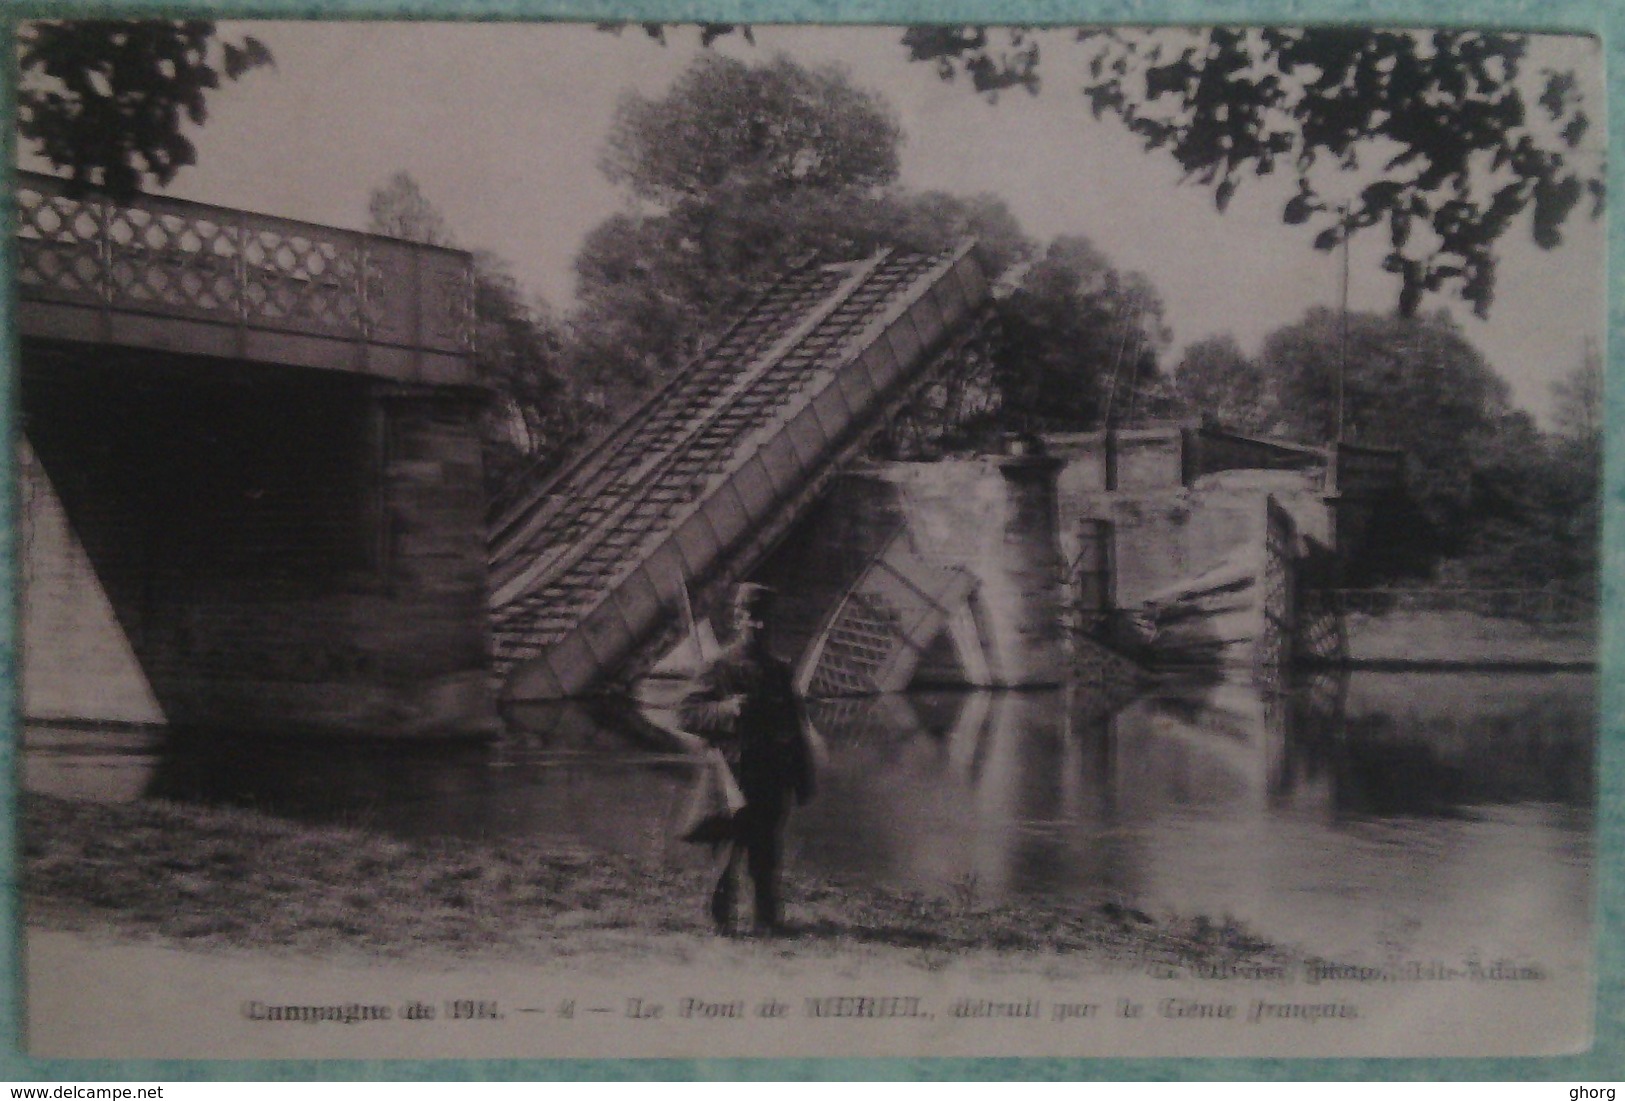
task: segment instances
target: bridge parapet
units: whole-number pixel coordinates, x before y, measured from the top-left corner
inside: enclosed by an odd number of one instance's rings
[[[473,287],[471,258],[466,252],[161,196],[143,195],[124,205],[94,194],[70,198],[63,180],[40,173],[17,172],[14,191],[20,329],[23,336],[79,341],[347,371],[403,381],[448,385],[473,385]]]

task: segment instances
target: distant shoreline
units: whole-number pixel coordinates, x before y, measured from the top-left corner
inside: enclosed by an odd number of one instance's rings
[[[1342,660],[1305,658],[1300,661],[1302,667],[1312,669],[1346,669],[1355,671],[1396,672],[1595,672],[1597,660],[1495,659],[1395,658],[1346,659]]]
[[[1595,625],[1590,623],[1549,625],[1486,616],[1464,611],[1425,611],[1395,610],[1378,615],[1351,613],[1344,618],[1348,649],[1344,657],[1305,663],[1381,671],[1592,671],[1597,665]]]

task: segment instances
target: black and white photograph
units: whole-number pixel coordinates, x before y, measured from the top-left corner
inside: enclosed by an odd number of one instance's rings
[[[1452,26],[897,26],[95,19],[19,23],[12,201],[19,911],[25,1049],[35,1058],[206,1059],[913,1056],[1521,1056],[1587,1051],[1596,995],[1597,646],[1606,302],[1603,50],[1594,36]]]

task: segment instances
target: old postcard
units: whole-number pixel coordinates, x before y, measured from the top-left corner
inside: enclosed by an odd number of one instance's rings
[[[19,800],[27,1045],[36,1057],[179,1058],[1089,1055],[1532,1055],[1586,1050],[1593,1032],[1596,654],[1604,329],[1602,52],[1595,37],[1452,29],[857,27],[504,23],[51,21],[20,25],[14,242],[23,792]]]

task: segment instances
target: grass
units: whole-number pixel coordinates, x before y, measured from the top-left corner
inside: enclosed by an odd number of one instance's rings
[[[542,959],[604,951],[681,952],[712,935],[702,913],[709,882],[705,871],[660,868],[602,854],[560,852],[535,843],[400,840],[351,829],[300,825],[248,811],[155,802],[98,804],[30,794],[23,796],[23,885],[29,924],[214,948],[320,955]],[[789,877],[784,884],[789,934],[772,942],[779,955],[860,955],[899,950],[928,967],[969,950],[1036,955],[1047,961],[1066,954],[1141,964],[1283,963],[1285,955],[1229,921],[1151,916],[1110,899],[1077,906],[1041,903],[981,904],[974,882],[954,884],[940,896]]]

